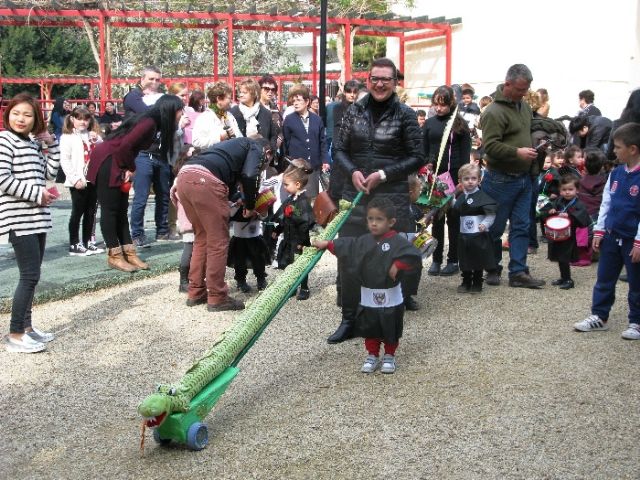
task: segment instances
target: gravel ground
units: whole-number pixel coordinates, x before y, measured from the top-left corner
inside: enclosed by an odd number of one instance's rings
[[[609,333],[575,334],[570,326],[587,314],[596,266],[573,270],[577,287],[568,293],[549,286],[540,291],[487,286],[482,296],[456,295],[457,277],[423,277],[420,295],[421,311],[407,313],[396,375],[364,375],[358,372],[365,355],[360,339],[331,347],[325,340],[339,322],[339,310],[335,306],[334,259],[326,254],[311,276],[312,298],[305,302],[291,300],[240,364],[241,371],[207,420],[210,442],[205,451],[193,452],[178,446],[158,447],[148,431],[143,458],[139,449],[141,421],[135,407],[159,382],[174,382],[233,320],[232,314],[210,314],[203,306],[188,308],[177,290],[177,272],[35,307],[35,323],[58,334],[46,353],[31,355],[0,353],[1,426],[0,477],[10,479],[37,478],[84,479],[88,478],[369,479],[639,478],[640,391],[634,376],[640,343],[619,338],[626,324],[626,284],[620,284]],[[530,258],[534,273],[550,281],[557,277],[557,268],[541,253]],[[7,329],[9,315],[3,314],[0,321]]]

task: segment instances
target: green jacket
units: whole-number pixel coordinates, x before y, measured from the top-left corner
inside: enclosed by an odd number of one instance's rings
[[[537,169],[536,162],[521,159],[517,157],[517,147],[532,147],[531,131],[532,111],[529,105],[521,100],[518,105],[503,95],[503,84],[497,87],[494,102],[487,106],[481,117],[480,123],[482,131],[482,138],[485,151],[485,156],[488,168],[503,173],[530,173],[537,174],[531,170]]]

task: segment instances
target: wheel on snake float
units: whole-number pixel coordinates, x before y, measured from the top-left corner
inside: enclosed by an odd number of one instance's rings
[[[162,446],[165,446],[171,443],[171,439],[166,439],[161,437],[158,429],[154,429],[153,432],[153,437],[156,443]]]
[[[187,432],[187,439],[186,443],[188,448],[198,451],[204,449],[208,443],[208,430],[206,425],[200,422],[196,422],[190,426]]]

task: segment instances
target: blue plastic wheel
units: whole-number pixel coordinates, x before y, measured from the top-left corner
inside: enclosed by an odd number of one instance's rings
[[[166,439],[161,437],[158,429],[154,429],[153,432],[153,437],[156,443],[160,445],[164,446],[168,445],[171,441],[171,439]]]
[[[204,449],[208,443],[208,430],[206,425],[200,422],[196,422],[190,426],[187,432],[187,439],[186,444],[189,449],[197,451]]]

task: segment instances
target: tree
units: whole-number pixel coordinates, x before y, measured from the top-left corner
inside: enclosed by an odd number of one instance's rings
[[[70,28],[6,27],[0,27],[0,55],[2,59],[2,72],[3,76],[26,77],[45,77],[51,75],[95,75],[96,71],[88,43],[81,29]],[[48,94],[55,96],[67,96],[77,98],[86,98],[88,92],[85,86],[79,85],[68,86],[62,85],[56,85]],[[31,85],[7,85],[2,88],[8,97],[24,91],[40,96],[39,87]]]

